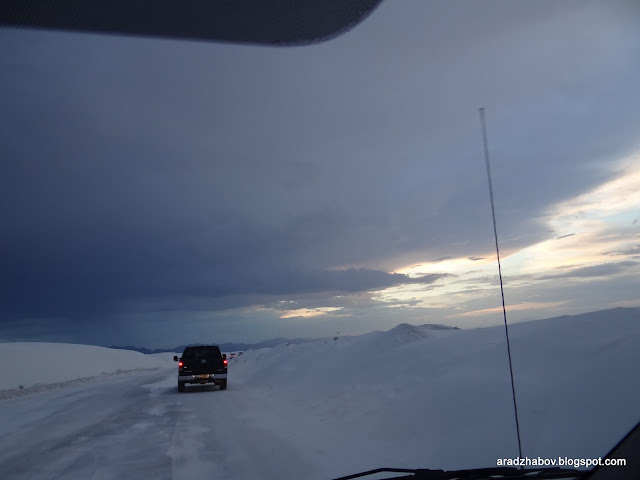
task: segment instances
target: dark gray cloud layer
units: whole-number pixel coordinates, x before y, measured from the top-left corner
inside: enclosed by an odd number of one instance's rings
[[[521,247],[555,235],[540,226],[540,216],[550,204],[576,195],[608,178],[607,164],[638,147],[640,96],[636,95],[640,63],[640,8],[637,2],[417,2],[387,2],[354,31],[329,43],[305,48],[280,49],[8,30],[1,31],[0,108],[0,216],[2,232],[2,308],[10,315],[80,315],[86,312],[107,312],[138,301],[164,301],[189,297],[234,298],[233,305],[254,303],[261,294],[291,295],[325,291],[357,292],[416,281],[386,272],[414,262],[462,255],[476,260],[493,248],[477,108],[487,106],[499,229],[506,249]]]
[[[604,277],[618,274],[637,266],[640,263],[633,261],[621,261],[623,262],[609,263],[577,268],[576,268],[560,274],[544,276],[540,279],[546,280],[550,279],[575,278]]]

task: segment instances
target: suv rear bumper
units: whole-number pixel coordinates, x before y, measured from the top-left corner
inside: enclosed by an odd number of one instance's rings
[[[227,374],[219,374],[202,374],[178,375],[178,382],[191,383],[198,383],[215,382],[219,380],[227,380]]]

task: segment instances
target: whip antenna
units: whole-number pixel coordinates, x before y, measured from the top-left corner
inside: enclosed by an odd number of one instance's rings
[[[514,381],[508,329],[502,277],[500,259],[496,221],[495,212],[489,156],[484,107],[479,109],[483,140],[484,152],[487,174],[492,215],[496,251],[499,274],[502,303],[505,331],[507,347],[511,385],[517,435],[519,458],[522,458],[522,453],[520,431]]]

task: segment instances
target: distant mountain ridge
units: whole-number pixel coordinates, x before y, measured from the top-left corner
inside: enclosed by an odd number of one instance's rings
[[[265,348],[272,348],[284,343],[295,344],[333,340],[333,336],[324,338],[298,338],[294,339],[282,338],[276,338],[252,344],[244,343],[226,343],[218,344],[223,352],[234,352]],[[515,324],[534,322],[549,321],[568,320],[572,318],[587,322],[604,314],[608,314],[613,318],[622,315],[635,315],[640,321],[640,307],[614,307],[612,308],[571,315],[566,315],[536,320],[532,320],[521,322],[516,322]],[[422,333],[418,330],[459,330],[461,328],[439,324],[427,324],[419,325],[401,324],[389,330],[395,330],[395,334],[408,336],[419,337]],[[187,345],[182,345],[171,349],[149,349],[144,347],[128,346],[112,346],[108,348],[136,351],[145,354],[163,353],[168,352],[182,353],[184,349]],[[192,343],[191,345],[197,345],[197,343]]]
[[[460,327],[450,326],[445,325],[441,324],[424,324],[416,326],[424,329],[437,330],[460,330]],[[398,326],[402,325],[406,325],[404,324],[401,324]]]
[[[258,343],[251,344],[245,343],[225,343],[217,344],[220,348],[222,352],[233,352],[260,349],[263,348],[272,348],[282,344],[299,344],[304,343],[326,341],[331,339],[330,337],[324,338],[302,338],[290,339],[281,337],[263,341]],[[182,353],[186,346],[197,345],[202,343],[193,343],[191,344],[178,346],[171,349],[149,349],[144,347],[128,346],[111,346],[107,348],[136,351],[145,354],[151,354],[171,352]],[[438,324],[425,324],[414,327],[429,330],[460,330],[460,328]],[[397,328],[408,324],[402,324],[395,327]]]
[[[253,344],[243,343],[217,343],[222,352],[231,352],[242,351],[265,348],[272,348],[281,344],[296,344],[321,341],[327,340],[327,338],[316,338],[312,339],[304,338],[289,339],[285,338],[275,338]],[[151,354],[171,352],[182,353],[185,347],[193,345],[199,345],[203,342],[198,343],[193,343],[185,345],[181,345],[170,349],[149,349],[144,347],[128,346],[111,346],[107,348],[136,351],[145,354]]]

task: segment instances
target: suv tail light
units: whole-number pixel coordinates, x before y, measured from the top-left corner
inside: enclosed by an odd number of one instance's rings
[[[182,369],[183,367],[183,362],[181,361],[179,361],[178,365],[179,369]]]
[[[223,363],[225,368],[228,366],[228,362],[227,359],[223,359]]]

